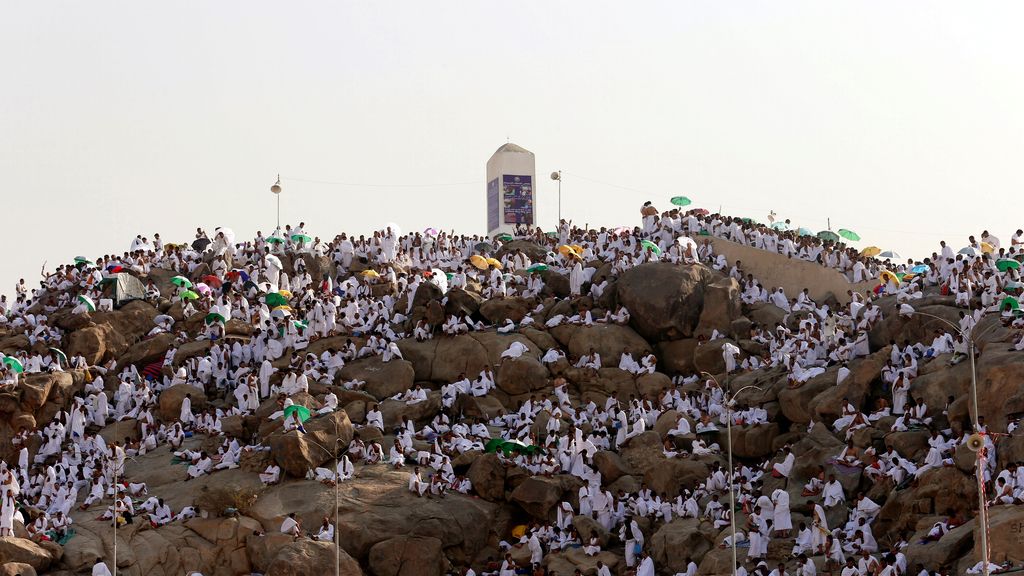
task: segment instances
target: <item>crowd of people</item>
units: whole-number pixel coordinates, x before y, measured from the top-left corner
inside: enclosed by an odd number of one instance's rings
[[[764,352],[754,356],[729,343],[721,347],[726,374],[781,367],[794,389],[838,366],[836,386],[850,376],[850,364],[872,352],[867,335],[884,317],[877,299],[896,296],[899,314],[910,317],[925,292],[951,294],[962,309],[958,326],[939,326],[931,342],[893,342],[870,408],[845,401],[835,422],[817,422],[848,442],[834,463],[896,488],[905,486],[932,469],[953,465],[952,452],[975,431],[951,422],[946,406],[930,406],[909,392],[923,363],[961,361],[968,353],[975,327],[989,314],[1018,329],[1019,267],[999,263],[1020,257],[1024,235],[1018,230],[1007,248],[987,232],[956,254],[947,246],[923,261],[894,262],[863,255],[852,247],[789,230],[699,211],[659,212],[648,204],[641,210],[641,227],[581,229],[564,220],[552,234],[527,228],[497,239],[431,230],[403,235],[393,224],[369,236],[339,235],[329,242],[307,235],[304,223],[240,242],[231,229],[197,230],[191,242],[166,245],[159,235],[134,238],[129,252],[61,265],[34,289],[19,281],[13,301],[0,297],[0,329],[47,345],[48,354],[21,350],[3,358],[0,386],[14,389],[26,373],[85,369],[89,382],[56,417],[35,429],[20,428],[12,441],[16,460],[0,463],[0,536],[11,536],[17,519],[32,538],[63,542],[74,535],[73,513],[93,509],[112,523],[148,522],[155,528],[196,515],[194,505],[176,511],[126,474],[126,462],[166,444],[187,467],[188,480],[238,467],[243,454],[270,448],[222,431],[225,416],[254,414],[268,401],[279,405],[271,416],[289,434],[304,434],[306,419],[292,398],[320,382],[359,390],[365,383],[340,378],[342,367],[359,358],[401,359],[403,339],[425,340],[478,331],[510,334],[526,327],[549,330],[561,325],[629,324],[631,311],[593,306],[618,275],[642,263],[704,264],[738,280],[744,304],[769,303],[784,311],[787,321],[752,328],[751,338]],[[506,442],[514,448],[497,450],[501,463],[539,476],[574,475],[584,484],[574,498],[560,503],[555,517],[535,522],[518,538],[505,539],[506,556],[479,571],[503,576],[532,571],[550,554],[577,547],[594,556],[603,550],[599,537],[582,538],[573,525],[574,515],[590,516],[618,539],[626,569],[647,576],[657,571],[640,521],[653,526],[693,517],[723,530],[736,520],[739,530],[722,544],[744,548],[736,575],[816,575],[813,557],[823,556],[836,575],[929,575],[938,567],[908,566],[904,552],[911,535],[882,544],[871,529],[881,507],[862,493],[850,494],[824,466],[802,489],[803,502],[791,502],[794,490],[763,488],[769,475],[788,483],[795,461],[790,446],[762,461],[740,460],[732,471],[713,460],[707,479],[671,492],[610,490],[593,459],[599,451],[620,452],[671,409],[679,417],[663,442],[665,458],[691,458],[721,453],[711,434],[728,425],[753,427],[770,424],[768,412],[761,404],[731,403],[730,393],[712,374],[671,374],[673,386],[655,394],[584,401],[566,377],[553,378],[551,388],[489,418],[467,419],[453,409],[460,395],[487,396],[495,387],[497,365],[439,386],[443,409],[422,426],[406,418],[396,429],[386,429],[379,405],[370,405],[354,439],[337,461],[309,470],[305,480],[332,485],[349,481],[366,465],[409,470],[408,489],[418,498],[473,493],[472,482],[451,465],[457,455]],[[148,301],[180,304],[182,317],[203,316],[202,328],[189,332],[168,313],[156,317],[147,337],[171,333],[175,341],[155,371],[110,357],[98,365],[60,351],[65,332],[49,319],[59,313],[86,314],[110,299],[108,277],[124,273],[143,279]],[[878,290],[851,294],[849,304],[838,307],[767,285],[715,252],[710,236],[838,269],[853,282],[879,279]],[[478,317],[450,314],[432,324],[411,307],[418,289],[428,282],[444,294],[456,288],[476,290],[485,298],[524,297],[536,305],[521,321],[490,325]],[[918,462],[893,450],[857,449],[852,434],[885,420],[893,431],[927,428],[929,450]],[[557,345],[542,352],[545,366],[563,362],[585,371],[614,366],[636,377],[659,370],[658,357],[624,349],[618,358],[603,358],[594,350],[574,358]],[[1002,460],[988,434],[985,476],[992,486],[992,506],[1024,502],[1024,468]],[[183,383],[225,400],[197,413],[186,395],[176,419],[164,422],[155,415],[161,392]],[[573,313],[546,316],[550,273],[566,275]],[[333,542],[336,532],[328,514],[321,526],[306,532],[294,516],[284,519],[280,532]],[[112,422],[137,421],[139,440],[104,440],[97,432]],[[197,340],[210,340],[209,350],[177,364],[176,347]],[[314,419],[339,409],[337,394],[328,391],[310,408]],[[348,337],[344,344],[315,355],[306,351],[312,341],[339,334]],[[216,452],[184,448],[185,439],[193,434],[219,438]],[[418,385],[391,398],[411,405],[426,401],[430,391]],[[928,533],[934,541],[966,520],[952,514]],[[789,560],[768,559],[769,544],[778,539],[792,545]],[[544,256],[502,246],[524,238],[545,247]],[[266,485],[284,482],[280,466],[272,462],[259,476]],[[228,322],[250,324],[250,338],[228,338]],[[329,259],[337,274],[313,274],[314,256]],[[175,273],[169,289],[150,277],[157,268]],[[501,356],[504,362],[529,352],[517,340]],[[518,566],[515,548],[529,549],[531,566]],[[796,503],[813,512],[793,524]],[[610,273],[596,279],[597,264],[610,264]],[[698,563],[689,560],[685,575],[694,576]],[[538,435],[535,424],[544,413],[547,423]],[[844,521],[829,525],[837,506]],[[1012,347],[1024,350],[1024,337],[1017,337]],[[731,485],[738,508],[729,506]],[[600,562],[598,576],[611,576]]]

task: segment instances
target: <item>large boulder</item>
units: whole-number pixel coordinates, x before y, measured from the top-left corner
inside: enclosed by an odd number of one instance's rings
[[[11,563],[20,563],[29,565],[38,572],[46,572],[54,561],[54,553],[45,547],[27,538],[9,537],[2,537],[0,541],[0,565]]]
[[[296,431],[271,435],[269,442],[272,456],[284,472],[293,477],[303,477],[310,470],[334,458],[335,454],[328,451],[336,446],[344,450],[352,440],[354,430],[347,414],[343,409],[332,413],[308,420],[304,423],[305,435]]]
[[[741,317],[740,288],[739,284],[733,277],[725,277],[704,286],[704,296],[703,305],[696,330],[696,334],[708,337],[716,330],[720,333],[734,336],[732,322]]]
[[[197,413],[206,407],[207,399],[203,390],[189,384],[179,384],[166,389],[160,394],[157,415],[162,422],[168,423],[177,421],[180,416],[182,401],[189,395],[193,414]]]
[[[467,477],[470,481],[476,493],[483,499],[494,502],[499,502],[503,500],[505,495],[505,486],[506,471],[505,467],[499,459],[497,455],[492,453],[479,456],[471,465],[467,473]]]
[[[522,298],[517,297],[513,298],[494,298],[486,300],[479,305],[479,313],[491,324],[496,325],[500,325],[504,324],[506,319],[519,323],[530,311],[531,307],[527,301]]]
[[[301,539],[290,543],[280,548],[267,567],[265,576],[307,576],[313,574],[334,574],[337,568],[336,563],[340,561],[341,573],[347,576],[362,576],[363,573],[358,563],[342,549],[338,560],[338,547],[332,543]]]
[[[370,357],[356,360],[345,365],[340,372],[343,381],[360,380],[365,382],[364,390],[380,400],[402,393],[413,387],[415,376],[415,370],[412,363],[402,359],[393,359],[388,362],[383,362],[381,356],[374,355]]]
[[[657,262],[642,264],[623,272],[616,283],[617,300],[630,311],[632,325],[639,334],[649,341],[671,340],[692,336],[700,318],[704,300],[704,290],[711,278],[711,270],[701,265],[678,266],[674,264]]]
[[[377,543],[369,551],[369,566],[374,576],[437,576],[445,573],[448,568],[448,563],[443,552],[441,539],[427,536],[412,536],[400,535]]]
[[[511,493],[510,500],[518,504],[528,513],[535,518],[542,520],[548,519],[548,515],[559,503],[565,490],[563,483],[570,477],[563,476],[550,478],[539,476],[532,476],[520,483]]]
[[[592,348],[600,355],[603,367],[617,367],[624,349],[629,349],[635,360],[639,361],[642,357],[652,352],[651,346],[632,328],[615,324],[600,325],[579,327],[573,326],[566,330],[570,335],[567,342],[568,353],[573,359],[588,354]]]
[[[496,382],[498,389],[512,396],[526,394],[547,386],[548,370],[537,358],[524,355],[520,357],[511,359],[504,359],[497,373]]]
[[[659,361],[659,369],[670,375],[682,374],[688,375],[696,371],[696,367],[694,363],[694,353],[700,343],[696,338],[659,342],[657,354]]]
[[[168,333],[161,333],[151,337],[141,340],[132,346],[119,360],[118,366],[121,368],[131,365],[136,365],[141,367],[153,362],[163,359],[167,351],[175,343],[175,335]]]
[[[713,547],[716,531],[708,524],[692,518],[674,518],[672,522],[665,524],[650,538],[650,553],[656,565],[660,567],[666,573],[678,574],[687,571],[687,558],[700,559]]]

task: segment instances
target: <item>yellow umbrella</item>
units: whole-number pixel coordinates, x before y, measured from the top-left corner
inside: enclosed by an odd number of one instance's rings
[[[895,284],[899,285],[900,281],[896,274],[888,270],[883,270],[880,275],[880,279],[883,284],[886,284],[891,281]]]
[[[570,254],[578,254],[574,247],[569,245],[563,245],[558,248],[559,253],[564,256],[568,256]]]
[[[993,253],[994,251],[994,247],[990,244],[986,242],[982,242],[981,244],[981,248],[982,252],[987,254],[989,253]]]
[[[288,299],[292,298],[292,293],[288,290],[281,290],[277,293]]]
[[[493,258],[488,258],[486,259],[486,263],[500,270],[504,268],[503,267],[500,261],[492,257]]]
[[[474,255],[470,257],[470,263],[475,267],[481,270],[485,270],[488,268],[488,264],[487,259],[480,255]]]
[[[284,310],[291,311],[292,309],[290,306],[286,305],[280,305],[282,306],[277,306],[272,309],[273,310]]]
[[[870,246],[865,248],[861,251],[861,255],[865,257],[872,257],[876,256],[881,253],[881,249],[875,246]]]
[[[380,276],[378,272],[374,270],[364,270],[362,273],[363,276],[367,278],[379,278]]]
[[[582,246],[578,245],[572,245],[573,250],[578,254],[581,256],[584,250]]]

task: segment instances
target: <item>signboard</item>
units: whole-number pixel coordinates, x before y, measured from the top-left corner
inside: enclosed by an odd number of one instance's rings
[[[487,183],[487,203],[488,225],[488,231],[494,230],[498,228],[500,224],[499,219],[499,215],[501,211],[501,201],[499,193],[499,180],[496,178]]]
[[[512,225],[523,224],[533,226],[533,201],[532,176],[503,175],[503,223]]]

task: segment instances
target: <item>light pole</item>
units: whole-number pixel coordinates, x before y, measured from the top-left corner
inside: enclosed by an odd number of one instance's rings
[[[305,440],[311,444],[323,450],[328,454],[335,457],[335,478],[334,482],[335,512],[334,540],[336,547],[336,564],[335,576],[340,576],[340,535],[339,531],[340,527],[340,497],[339,493],[340,481],[338,467],[340,464],[340,454],[338,454],[338,447],[341,442],[338,423],[335,418],[335,427],[336,431],[335,440],[335,449],[333,452],[320,444],[310,439],[306,436]]]
[[[914,315],[925,316],[939,321],[947,325],[967,341],[971,373],[971,402],[973,411],[972,422],[974,433],[979,433],[979,408],[977,396],[977,382],[975,344],[975,338],[1000,325],[995,324],[977,334],[972,330],[970,334],[964,332],[959,326],[948,320],[936,315],[918,311],[914,311]],[[984,450],[980,449],[977,451],[976,476],[978,486],[979,524],[980,538],[983,558],[982,575],[989,576],[989,552],[987,538],[988,519],[986,503],[984,495],[984,474],[981,461]]]
[[[118,517],[118,475],[122,467],[126,466],[126,460],[137,461],[129,455],[124,454],[124,458],[119,464],[117,451],[118,445],[114,444],[112,459],[112,477],[113,499],[112,498],[113,534],[112,548],[113,550],[113,576],[116,576],[118,572],[117,557],[117,539]],[[120,476],[124,476],[123,471]]]
[[[272,185],[270,189],[273,194],[277,197],[277,227],[280,228],[280,195],[282,191],[282,188],[280,184],[280,177],[278,173],[276,182]]]
[[[561,210],[561,170],[551,172],[550,178],[558,182],[558,221],[559,227],[562,219]]]
[[[727,445],[728,472],[730,504],[731,547],[732,559],[731,572],[736,575],[737,557],[736,527],[735,514],[735,493],[733,463],[732,438],[731,428],[732,424],[732,406],[737,395],[748,389],[755,389],[762,392],[761,387],[752,384],[743,387],[733,393],[723,388],[727,420]],[[721,385],[714,376],[707,372],[701,372],[720,387]]]

